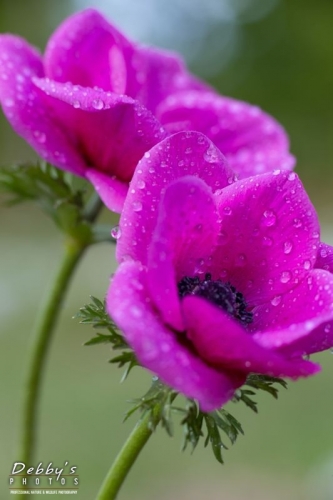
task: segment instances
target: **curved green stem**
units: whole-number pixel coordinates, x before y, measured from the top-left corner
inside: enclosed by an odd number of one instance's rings
[[[49,293],[37,319],[34,336],[32,340],[26,384],[22,414],[23,418],[21,433],[21,452],[18,458],[28,466],[31,464],[35,443],[37,412],[43,371],[51,341],[52,333],[54,330],[59,312],[62,306],[64,298],[75,269],[85,249],[85,245],[81,244],[76,241],[70,241],[66,246],[66,250],[54,283]]]
[[[49,348],[51,343],[52,335],[69,285],[77,265],[87,247],[92,241],[81,240],[74,238],[69,238],[65,248],[65,253],[53,285],[38,316],[32,341],[31,346],[22,413],[22,422],[19,459],[29,466],[32,459],[35,445],[36,437],[38,403],[40,394],[43,373]],[[91,223],[95,222],[101,210],[103,205],[96,192],[94,192],[87,204],[84,216],[85,220]]]
[[[111,500],[115,499],[129,471],[146,443],[150,437],[153,431],[149,424],[151,420],[151,415],[148,413],[135,427],[122,448],[111,467],[105,479],[97,496],[97,500]],[[157,424],[156,418],[154,423]]]

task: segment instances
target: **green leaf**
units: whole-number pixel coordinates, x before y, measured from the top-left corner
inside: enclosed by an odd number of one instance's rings
[[[185,406],[175,405],[175,401],[179,394],[175,391],[161,382],[158,378],[154,376],[151,388],[143,396],[132,401],[133,406],[126,414],[124,420],[126,420],[136,412],[140,412],[141,418],[149,414],[149,425],[153,431],[159,423],[171,437],[174,428],[173,416],[178,416],[183,430],[182,451],[190,447],[193,453],[202,438],[205,446],[210,445],[214,455],[219,463],[223,463],[222,451],[228,449],[222,438],[225,434],[232,445],[235,443],[239,435],[245,434],[239,421],[224,408],[208,413],[202,412],[194,399],[186,399]],[[81,323],[90,324],[96,329],[106,329],[106,334],[98,333],[84,345],[94,345],[102,343],[110,343],[114,349],[122,349],[121,353],[111,359],[110,363],[116,364],[120,367],[126,367],[122,380],[126,378],[134,366],[138,365],[134,352],[130,348],[112,320],[105,311],[105,303],[94,297],[91,297],[91,303],[83,307],[77,315]],[[233,398],[232,402],[242,402],[254,412],[258,413],[258,405],[254,398],[259,391],[263,391],[277,398],[278,394],[278,385],[286,389],[287,385],[284,380],[257,374],[249,374],[244,386],[236,391]]]
[[[112,337],[109,335],[105,335],[98,333],[97,332],[97,336],[84,343],[86,346],[99,344],[104,343],[108,343],[112,342]]]
[[[84,198],[84,190],[75,188],[72,175],[43,162],[32,165],[19,165],[7,167],[0,167],[0,190],[8,195],[8,199],[7,203],[11,205],[29,201],[36,201],[40,206],[54,221],[65,233],[78,237],[82,240],[89,240],[92,236],[90,227],[83,218]]]
[[[134,354],[133,351],[126,351],[121,354],[110,360],[109,362],[112,363],[118,364],[118,368],[119,367],[127,366],[126,367],[125,371],[121,379],[121,382],[125,381],[133,367],[138,366],[138,363]]]
[[[95,332],[97,334],[83,345],[90,346],[100,344],[111,344],[112,350],[122,350],[123,352],[110,360],[109,362],[116,364],[120,367],[125,367],[125,371],[122,377],[121,381],[125,380],[133,367],[138,365],[136,358],[134,353],[127,343],[123,336],[110,317],[106,312],[105,303],[95,297],[91,296],[91,303],[84,306],[79,311],[74,317],[80,320],[80,323],[92,325],[94,329],[106,330],[108,332],[106,333]]]
[[[152,387],[142,398],[131,401],[135,405],[126,414],[125,420],[139,410],[144,416],[148,411],[151,416],[158,415],[161,419],[162,426],[172,435],[173,423],[172,415],[178,415],[181,419],[180,423],[183,429],[183,440],[182,447],[183,451],[190,447],[192,453],[202,438],[205,446],[210,444],[215,458],[221,463],[223,463],[222,451],[228,449],[222,438],[223,434],[227,436],[231,444],[235,443],[239,435],[245,434],[239,421],[224,408],[208,413],[202,412],[195,400],[187,399],[185,406],[175,406],[174,402],[178,394],[155,378]],[[256,395],[256,391],[262,390],[276,397],[278,389],[272,385],[277,384],[286,388],[286,382],[280,379],[254,374],[250,374],[244,387],[236,391],[233,400],[235,402],[243,402],[254,412],[258,413],[257,402],[253,399]],[[250,385],[251,389],[245,388]]]
[[[205,442],[205,447],[210,443],[215,457],[219,462],[223,464],[222,451],[223,448],[227,449],[223,442],[222,442],[218,423],[216,420],[217,416],[215,412],[210,413],[212,414],[204,414],[204,419],[207,429],[207,436]]]

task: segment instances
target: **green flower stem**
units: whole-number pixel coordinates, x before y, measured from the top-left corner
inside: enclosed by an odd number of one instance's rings
[[[37,319],[34,336],[33,336],[29,358],[29,363],[24,396],[25,397],[22,414],[21,445],[21,450],[18,459],[30,467],[35,445],[37,413],[43,372],[48,352],[51,342],[52,334],[56,325],[57,318],[61,309],[68,287],[77,265],[86,248],[86,244],[81,244],[76,241],[70,241],[66,246],[65,253],[52,288],[49,293]]]
[[[75,270],[86,249],[94,241],[88,239],[79,237],[75,238],[68,237],[65,247],[65,253],[53,285],[38,316],[31,345],[31,350],[29,354],[29,362],[24,395],[24,399],[22,413],[22,422],[19,459],[29,466],[32,460],[36,441],[37,418],[38,406],[41,388],[43,373],[52,337],[64,299]],[[96,192],[94,192],[87,204],[84,216],[85,220],[93,224],[97,218],[103,206],[103,205]]]
[[[157,424],[159,420],[158,416],[155,417],[153,427],[151,424],[151,414],[148,412],[142,420],[138,422],[119,453],[111,467],[105,479],[97,496],[97,500],[114,500],[116,497],[126,477],[144,446],[152,434],[154,428]]]

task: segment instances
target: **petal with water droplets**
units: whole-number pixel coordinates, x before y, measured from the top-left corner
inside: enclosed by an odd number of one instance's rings
[[[145,269],[137,262],[127,262],[120,265],[113,278],[107,296],[107,308],[108,312],[122,330],[126,339],[134,350],[140,363],[159,377],[165,383],[189,397],[197,399],[203,411],[211,411],[220,407],[232,397],[236,388],[243,383],[245,377],[220,373],[209,366],[180,342],[178,340],[176,334],[162,323],[160,317],[151,304],[147,290]]]
[[[117,258],[121,261],[124,255],[130,255],[134,258],[146,263],[147,254],[146,250],[151,239],[151,235],[156,225],[158,209],[161,197],[161,193],[170,182],[188,175],[192,175],[200,178],[208,185],[213,192],[225,187],[234,180],[234,175],[219,150],[202,134],[194,132],[181,132],[162,141],[147,152],[139,163],[134,174],[129,192],[125,203],[120,222],[123,235],[117,246]],[[133,212],[133,202],[141,201],[142,208],[141,212]],[[139,189],[143,181],[146,189]]]
[[[317,257],[315,264],[315,268],[326,270],[330,272],[331,273],[333,273],[333,247],[330,245],[324,243],[320,243],[318,250]]]
[[[292,169],[295,163],[295,159],[289,152],[289,141],[283,128],[270,116],[258,108],[247,103],[224,97],[211,92],[185,91],[168,97],[157,109],[157,116],[168,131],[173,132],[181,130],[197,130],[208,136],[226,157],[230,165],[236,172],[241,179],[246,177],[271,171],[275,169]]]
[[[11,35],[0,35],[0,99],[5,115],[15,131],[29,143],[43,159],[63,169],[70,171],[75,174],[84,175],[86,164],[77,148],[70,130],[67,126],[55,121],[49,101],[36,87],[31,80],[35,77],[43,77],[43,71],[42,61],[37,51],[22,39]]]
[[[183,303],[184,320],[188,339],[192,341],[199,356],[211,365],[222,371],[250,373],[259,373],[277,377],[288,377],[295,378],[312,375],[320,370],[318,365],[300,359],[290,359],[275,352],[259,345],[245,329],[225,312],[200,297],[189,296],[184,298]]]
[[[44,60],[46,76],[53,80],[64,83],[69,82],[87,87],[97,86],[106,91],[113,91],[125,94],[127,79],[127,65],[131,65],[134,49],[131,43],[95,9],[86,9],[67,18],[56,30],[50,38],[46,47]]]
[[[60,83],[44,79],[34,79],[35,85],[44,92],[48,99],[52,100],[53,112],[58,122],[64,119],[64,123],[75,137],[78,148],[91,167],[111,176],[116,176],[121,182],[129,182],[137,164],[144,153],[166,136],[166,133],[151,113],[137,102],[129,97],[97,89],[86,88],[68,83]]]
[[[159,216],[149,249],[141,249],[148,252],[148,265],[147,278],[152,300],[159,310],[164,322],[179,331],[184,331],[184,326],[181,315],[177,284],[183,277],[197,274],[204,263],[210,256],[213,248],[217,242],[219,227],[217,211],[211,189],[201,180],[192,176],[186,176],[170,184],[167,188],[159,208]]]
[[[316,257],[318,244],[319,224],[316,213],[301,183],[295,173],[295,180],[289,181],[287,172],[282,172],[278,175],[264,174],[239,181],[222,190],[218,197],[218,204],[221,217],[221,230],[225,235],[213,257],[212,268],[215,278],[221,276],[221,269],[224,269],[224,279],[231,282],[245,297],[248,304],[252,307],[271,300],[278,301],[280,296],[292,288],[309,273],[309,269],[313,267]],[[286,240],[289,245],[286,253]],[[301,223],[295,225],[295,219]]]
[[[267,348],[278,349],[290,355],[303,355],[327,349],[333,346],[333,324],[333,275],[324,270],[314,269],[305,277],[299,285],[282,296],[278,304],[269,302],[256,308],[254,312],[254,321],[249,327],[254,334],[254,338],[262,345]]]

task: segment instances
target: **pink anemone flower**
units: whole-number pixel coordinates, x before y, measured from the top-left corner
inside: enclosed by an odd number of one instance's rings
[[[136,44],[127,39],[99,13],[93,9],[87,9],[70,17],[61,24],[48,41],[43,57],[23,39],[12,35],[0,35],[0,100],[4,113],[16,132],[25,139],[42,158],[60,168],[87,178],[94,186],[109,209],[120,212],[135,168],[144,153],[175,130],[198,130],[208,135],[224,152],[241,178],[279,167],[290,169],[294,165],[286,135],[281,126],[270,117],[254,106],[221,97],[189,73],[181,58],[173,53]]]
[[[327,271],[314,268],[319,244],[319,224],[315,210],[296,174],[283,171],[263,174],[235,182],[232,171],[218,149],[201,133],[181,132],[166,139],[152,148],[138,164],[120,220],[117,256],[120,265],[112,279],[107,296],[108,311],[134,350],[140,363],[167,384],[191,398],[196,398],[204,412],[216,409],[228,401],[250,372],[294,379],[316,374],[321,367],[302,357],[333,345],[333,332],[327,332],[327,326],[333,318],[333,276]]]

